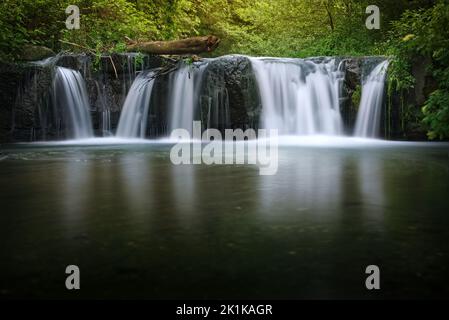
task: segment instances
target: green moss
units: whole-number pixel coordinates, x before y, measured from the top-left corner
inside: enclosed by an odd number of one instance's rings
[[[358,110],[360,103],[361,99],[362,89],[361,85],[359,83],[356,88],[352,95],[351,100],[352,98],[352,103],[356,111],[357,110]]]

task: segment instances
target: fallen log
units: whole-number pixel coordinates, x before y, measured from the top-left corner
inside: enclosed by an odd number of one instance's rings
[[[132,42],[127,45],[127,51],[136,51],[143,52],[149,54],[156,54],[160,55],[164,54],[171,55],[196,54],[213,51],[218,46],[220,42],[219,38],[215,36],[209,35],[210,36],[194,37],[180,40],[164,41],[136,42]]]

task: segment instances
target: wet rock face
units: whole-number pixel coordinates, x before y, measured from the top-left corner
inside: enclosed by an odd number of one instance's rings
[[[345,65],[345,69],[346,71],[345,76],[345,80],[349,89],[355,90],[355,89],[361,82],[362,71],[361,68],[361,60],[359,59],[347,59],[344,61]]]
[[[134,79],[140,70],[162,67],[167,60],[160,57],[138,57],[132,54],[103,57],[97,63],[92,56],[80,55],[61,55],[51,59],[51,63],[41,64],[10,64],[0,63],[0,142],[8,142],[64,139],[65,135],[64,128],[61,124],[61,112],[53,106],[51,93],[55,65],[79,71],[83,75],[89,96],[90,111],[95,135],[102,136],[114,133],[119,121],[121,110],[128,91]],[[209,60],[202,74],[202,79],[198,93],[198,102],[194,119],[201,120],[205,128],[216,128],[222,131],[226,128],[257,129],[262,111],[258,85],[250,61],[247,57],[236,55]],[[371,57],[349,58],[337,58],[345,73],[340,104],[341,112],[348,135],[352,133],[358,109],[354,95],[360,94],[360,86],[365,76],[384,58],[380,57]],[[382,115],[382,119],[388,119],[389,138],[405,137],[405,129],[401,127],[401,104],[412,105],[418,109],[431,84],[423,68],[414,67],[419,81],[416,91],[411,90],[402,101],[396,96],[391,96],[387,115]],[[167,126],[170,85],[170,74],[165,74],[155,79],[148,118],[148,137],[155,137],[167,134]]]
[[[346,134],[352,135],[359,107],[362,85],[365,79],[378,64],[386,59],[383,57],[356,57],[354,58],[341,58],[341,63],[343,63],[343,68],[345,72],[345,76],[342,91],[340,105],[341,113],[346,132]]]
[[[355,103],[353,97],[356,92],[361,90],[362,73],[361,60],[356,58],[343,59],[341,63],[344,63],[345,75],[342,91],[342,100],[340,103],[341,112],[345,128],[347,134],[352,134],[354,127],[353,129],[355,123],[358,109],[359,106]]]
[[[419,120],[411,121],[410,120],[412,114],[415,119],[419,119],[421,115],[421,108],[425,101],[436,88],[435,81],[427,71],[427,67],[431,62],[424,58],[417,58],[413,64],[411,72],[416,80],[415,88],[402,92],[394,92],[390,95],[387,90],[388,86],[385,86],[385,101],[381,116],[381,133],[383,138],[397,140],[427,140],[426,133]],[[350,133],[356,119],[358,107],[354,102],[353,95],[361,93],[361,85],[365,79],[377,65],[385,59],[385,57],[359,57],[355,58],[348,58],[345,62],[345,70],[346,74],[344,88],[344,94],[347,98],[342,107],[342,113],[346,127]],[[404,117],[409,120],[403,121]]]
[[[168,111],[169,101],[169,86],[170,88],[169,74],[157,77],[152,81],[154,81],[150,104],[152,106],[149,110],[148,118],[147,133],[149,137],[159,137],[164,135],[168,135],[168,119],[169,115]]]
[[[94,57],[83,55],[68,55],[62,56],[57,60],[56,65],[76,70],[82,74],[86,84],[90,104],[91,116],[95,134],[98,136],[111,135],[117,127],[119,120],[122,107],[129,89],[138,73],[142,70],[160,67],[164,62],[163,58],[155,56],[139,56],[136,54],[116,54],[109,57],[103,57],[95,64]]]
[[[0,64],[0,142],[10,140],[11,127],[12,123],[12,115],[14,102],[16,98],[18,89],[25,71],[20,66],[11,64]]]
[[[56,125],[51,122],[52,114],[52,110],[49,110],[50,92],[52,78],[51,69],[38,66],[20,65],[11,65],[1,64],[0,69],[0,142],[17,141],[28,141],[35,140],[38,135],[48,136],[42,127]]]
[[[139,57],[139,64],[135,55],[115,55],[111,57],[102,57],[96,65],[92,56],[84,55],[60,55],[44,63],[37,64],[33,63],[14,64],[0,63],[0,142],[21,142],[64,139],[66,135],[65,129],[62,125],[62,111],[57,109],[52,100],[52,86],[55,67],[63,67],[77,70],[82,74],[85,81],[90,103],[90,111],[95,134],[99,136],[104,135],[104,127],[114,131],[118,123],[122,106],[128,91],[137,73],[143,69],[159,67],[163,62],[163,58],[146,56]],[[111,58],[114,63],[112,66]]]
[[[262,108],[255,76],[249,58],[242,56],[225,56],[210,62],[205,71],[203,77],[202,89],[200,95],[200,104],[201,120],[205,126],[222,130],[225,128],[239,128],[243,129],[252,128],[257,129],[259,125],[259,120]]]

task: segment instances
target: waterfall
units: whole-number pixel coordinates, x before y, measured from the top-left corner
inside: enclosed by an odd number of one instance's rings
[[[102,111],[102,118],[101,122],[102,130],[102,135],[105,136],[110,136],[111,134],[111,121],[110,110],[107,108]]]
[[[187,130],[192,134],[192,123],[196,116],[200,86],[203,74],[207,63],[199,63],[201,64],[185,65],[181,65],[181,67],[170,75],[169,84],[169,118],[168,123],[170,132],[175,129],[182,128]]]
[[[100,85],[99,81],[95,81],[95,83],[97,90],[97,99],[101,108],[101,130],[102,136],[111,136],[111,116],[110,107],[106,101],[105,84],[103,83]]]
[[[378,136],[380,127],[380,122],[384,92],[386,73],[389,63],[387,59],[376,66],[364,82],[362,88],[362,95],[355,127],[355,136],[374,138]]]
[[[206,119],[206,128],[213,128],[218,129],[222,131],[231,127],[230,123],[229,96],[226,88],[215,87],[209,93],[210,95],[206,97],[207,114]]]
[[[146,134],[148,114],[150,104],[150,100],[154,81],[153,77],[154,73],[150,71],[151,72],[144,72],[138,75],[132,84],[126,98],[122,109],[116,134],[116,136],[126,138],[145,138]]]
[[[335,60],[330,60],[322,62],[316,62],[309,60],[295,59],[251,58],[252,65],[257,79],[262,103],[262,115],[261,124],[264,129],[279,129],[279,134],[296,135],[324,134],[337,135],[343,133],[343,126],[339,107],[340,87],[344,77],[344,72],[339,70]]]
[[[67,116],[67,125],[73,138],[78,139],[93,137],[93,131],[92,124],[89,112],[89,102],[86,87],[84,80],[79,72],[71,69],[61,67],[57,67],[53,85],[53,97],[54,105],[59,107],[60,109],[64,108],[68,111]]]

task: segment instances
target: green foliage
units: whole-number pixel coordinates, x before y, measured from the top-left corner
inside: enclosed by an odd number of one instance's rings
[[[423,122],[428,127],[428,138],[433,139],[442,139],[449,138],[449,53],[447,49],[449,45],[449,2],[439,0],[436,5],[428,9],[407,10],[398,21],[393,22],[393,28],[386,46],[393,57],[393,62],[389,70],[391,89],[396,90],[408,89],[414,85],[414,79],[410,73],[413,62],[419,58],[427,58],[432,62],[428,70],[438,82],[438,89],[431,94],[422,109],[424,116]]]
[[[442,89],[438,89],[431,94],[424,107],[422,111],[425,116],[423,121],[430,129],[428,132],[429,139],[444,139],[449,137],[449,90]]]
[[[121,52],[126,48],[125,43],[126,37],[133,39],[138,39],[156,30],[144,14],[136,9],[135,5],[125,0],[113,0],[115,1],[103,0],[88,1],[80,0],[72,0],[71,4],[79,6],[81,15],[80,30],[69,30],[64,28],[62,31],[62,40],[81,45],[82,47],[67,46],[72,50],[85,51],[86,47],[102,53]]]
[[[357,109],[360,104],[362,92],[362,88],[361,85],[357,85],[356,90],[353,92],[352,97],[352,103]]]
[[[170,0],[60,0],[4,0],[0,6],[0,28],[1,44],[0,51],[5,55],[10,56],[26,43],[45,45],[57,51],[61,49],[61,40],[78,44],[79,47],[64,44],[62,48],[74,51],[84,51],[88,48],[94,51],[111,52],[120,52],[124,50],[125,37],[137,40],[166,40],[206,34],[213,34],[222,38],[222,44],[216,54],[234,53],[297,57],[324,55],[364,55],[381,53],[378,49],[379,43],[384,40],[389,28],[389,21],[398,18],[401,12],[412,6],[409,1],[401,0],[394,1],[378,0],[384,20],[382,24],[383,31],[367,30],[364,24],[366,17],[365,8],[371,2],[367,0]],[[65,25],[65,8],[70,4],[79,6],[81,15],[81,30],[66,30]],[[415,0],[413,4],[422,2]]]
[[[136,68],[141,68],[143,66],[144,60],[144,55],[140,53],[138,53],[134,58],[134,63],[135,61]]]
[[[38,44],[53,48],[58,38],[63,25],[59,22],[65,15],[64,11],[59,4],[49,0],[2,0],[0,3],[0,59],[7,60],[17,58],[22,46],[26,44]]]

